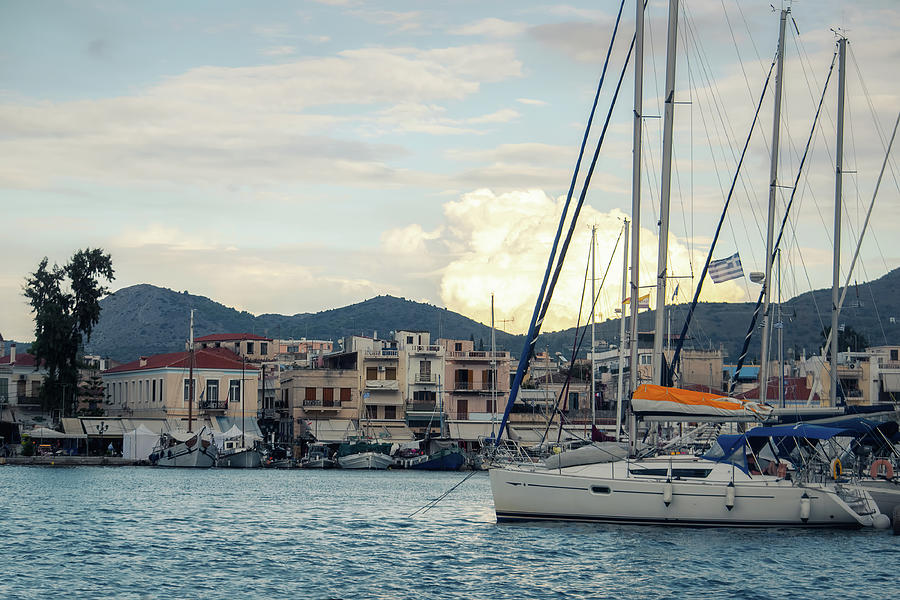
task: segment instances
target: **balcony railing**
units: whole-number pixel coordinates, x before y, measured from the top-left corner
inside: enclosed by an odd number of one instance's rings
[[[406,347],[410,353],[419,354],[429,353],[430,354],[436,354],[441,352],[442,348],[440,345],[412,345]]]
[[[320,408],[326,410],[332,409],[337,410],[341,408],[341,401],[316,399],[304,399],[302,405],[305,408]]]
[[[228,406],[228,402],[224,400],[219,401],[211,400],[204,400],[199,402],[199,408],[202,410],[226,410]]]
[[[365,382],[365,388],[368,390],[386,390],[395,391],[400,389],[398,380],[394,379],[385,379],[381,380],[377,379],[371,380],[367,379]]]
[[[415,376],[415,380],[414,380],[416,384],[427,384],[432,383],[436,384],[438,379],[437,374],[427,373],[416,373]]]
[[[364,352],[366,357],[375,358],[399,358],[399,350],[395,349],[368,349]]]
[[[489,382],[476,382],[458,381],[453,383],[453,391],[458,392],[480,392],[491,393],[489,392],[505,393],[505,391],[492,384]]]
[[[447,353],[447,357],[453,359],[484,360],[489,360],[494,359],[501,360],[509,358],[509,353],[505,351],[498,351],[494,352],[486,351],[451,351]]]

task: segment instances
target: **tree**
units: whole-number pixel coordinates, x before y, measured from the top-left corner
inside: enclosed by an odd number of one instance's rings
[[[850,326],[846,326],[842,331],[839,327],[838,336],[838,351],[841,352],[845,351],[849,348],[852,352],[859,352],[863,351],[869,346],[869,342],[864,334],[855,330]],[[822,339],[826,341],[832,328],[828,327],[822,331]],[[826,354],[830,352],[830,348],[826,348]]]
[[[35,317],[35,340],[31,347],[37,364],[43,364],[48,370],[41,393],[42,404],[56,406],[57,399],[62,399],[63,413],[67,416],[74,412],[78,379],[77,356],[85,340],[89,340],[94,326],[98,323],[100,314],[99,299],[108,292],[108,288],[99,284],[100,278],[110,281],[114,279],[111,257],[100,249],[85,249],[75,253],[69,263],[62,268],[55,264],[49,268],[47,256],[41,261],[36,271],[27,278],[24,293],[29,300]]]

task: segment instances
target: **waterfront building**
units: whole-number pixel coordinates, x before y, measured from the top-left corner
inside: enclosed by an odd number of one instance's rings
[[[16,343],[11,343],[9,347],[9,354],[0,358],[0,405],[39,408],[40,404],[39,400],[44,378],[47,374],[46,370],[43,366],[36,368],[36,358],[28,352],[18,352]]]
[[[151,419],[165,419],[170,429],[186,430],[189,410],[190,390],[190,353],[186,351],[141,357],[137,360],[102,372],[109,415]],[[195,350],[193,361],[194,401],[190,409],[194,419],[193,430],[207,424],[215,431],[225,431],[233,425],[243,422],[245,431],[256,433],[257,395],[259,368],[243,360],[229,348],[210,346]]]
[[[395,337],[401,354],[405,355],[406,368],[402,379],[405,404],[405,423],[419,437],[423,437],[427,434],[441,436],[445,433],[442,429],[446,419],[446,409],[444,400],[446,364],[444,346],[431,343],[429,331],[402,330],[396,332]]]

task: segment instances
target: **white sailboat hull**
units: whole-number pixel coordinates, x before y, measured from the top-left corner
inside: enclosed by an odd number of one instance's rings
[[[388,455],[374,452],[364,452],[341,457],[337,460],[341,468],[346,469],[387,469],[394,464],[394,459]]]
[[[259,468],[262,464],[262,458],[259,452],[253,448],[239,448],[224,455],[219,456],[216,462],[217,467],[224,468]]]
[[[861,517],[842,500],[833,488],[823,484],[797,485],[785,480],[767,476],[749,477],[739,471],[733,487],[733,498],[729,491],[732,470],[730,466],[694,459],[687,468],[712,469],[711,474],[702,480],[681,479],[668,482],[665,477],[637,477],[630,474],[637,463],[622,462],[553,469],[521,467],[494,468],[489,471],[497,521],[532,520],[557,520],[614,523],[746,527],[857,527],[871,523],[871,517]],[[666,462],[661,460],[654,465],[665,468]]]

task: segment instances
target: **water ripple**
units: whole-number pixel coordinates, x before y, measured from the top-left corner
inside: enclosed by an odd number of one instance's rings
[[[0,466],[0,538],[8,554],[0,564],[0,598],[44,598],[297,597],[318,599],[397,598],[684,598],[893,597],[899,580],[895,557],[900,551],[900,539],[883,532],[788,531],[668,528],[561,523],[496,524],[486,475],[477,474],[433,509],[407,517],[460,481],[462,474],[403,472],[165,470],[144,468],[89,468],[48,469]]]

